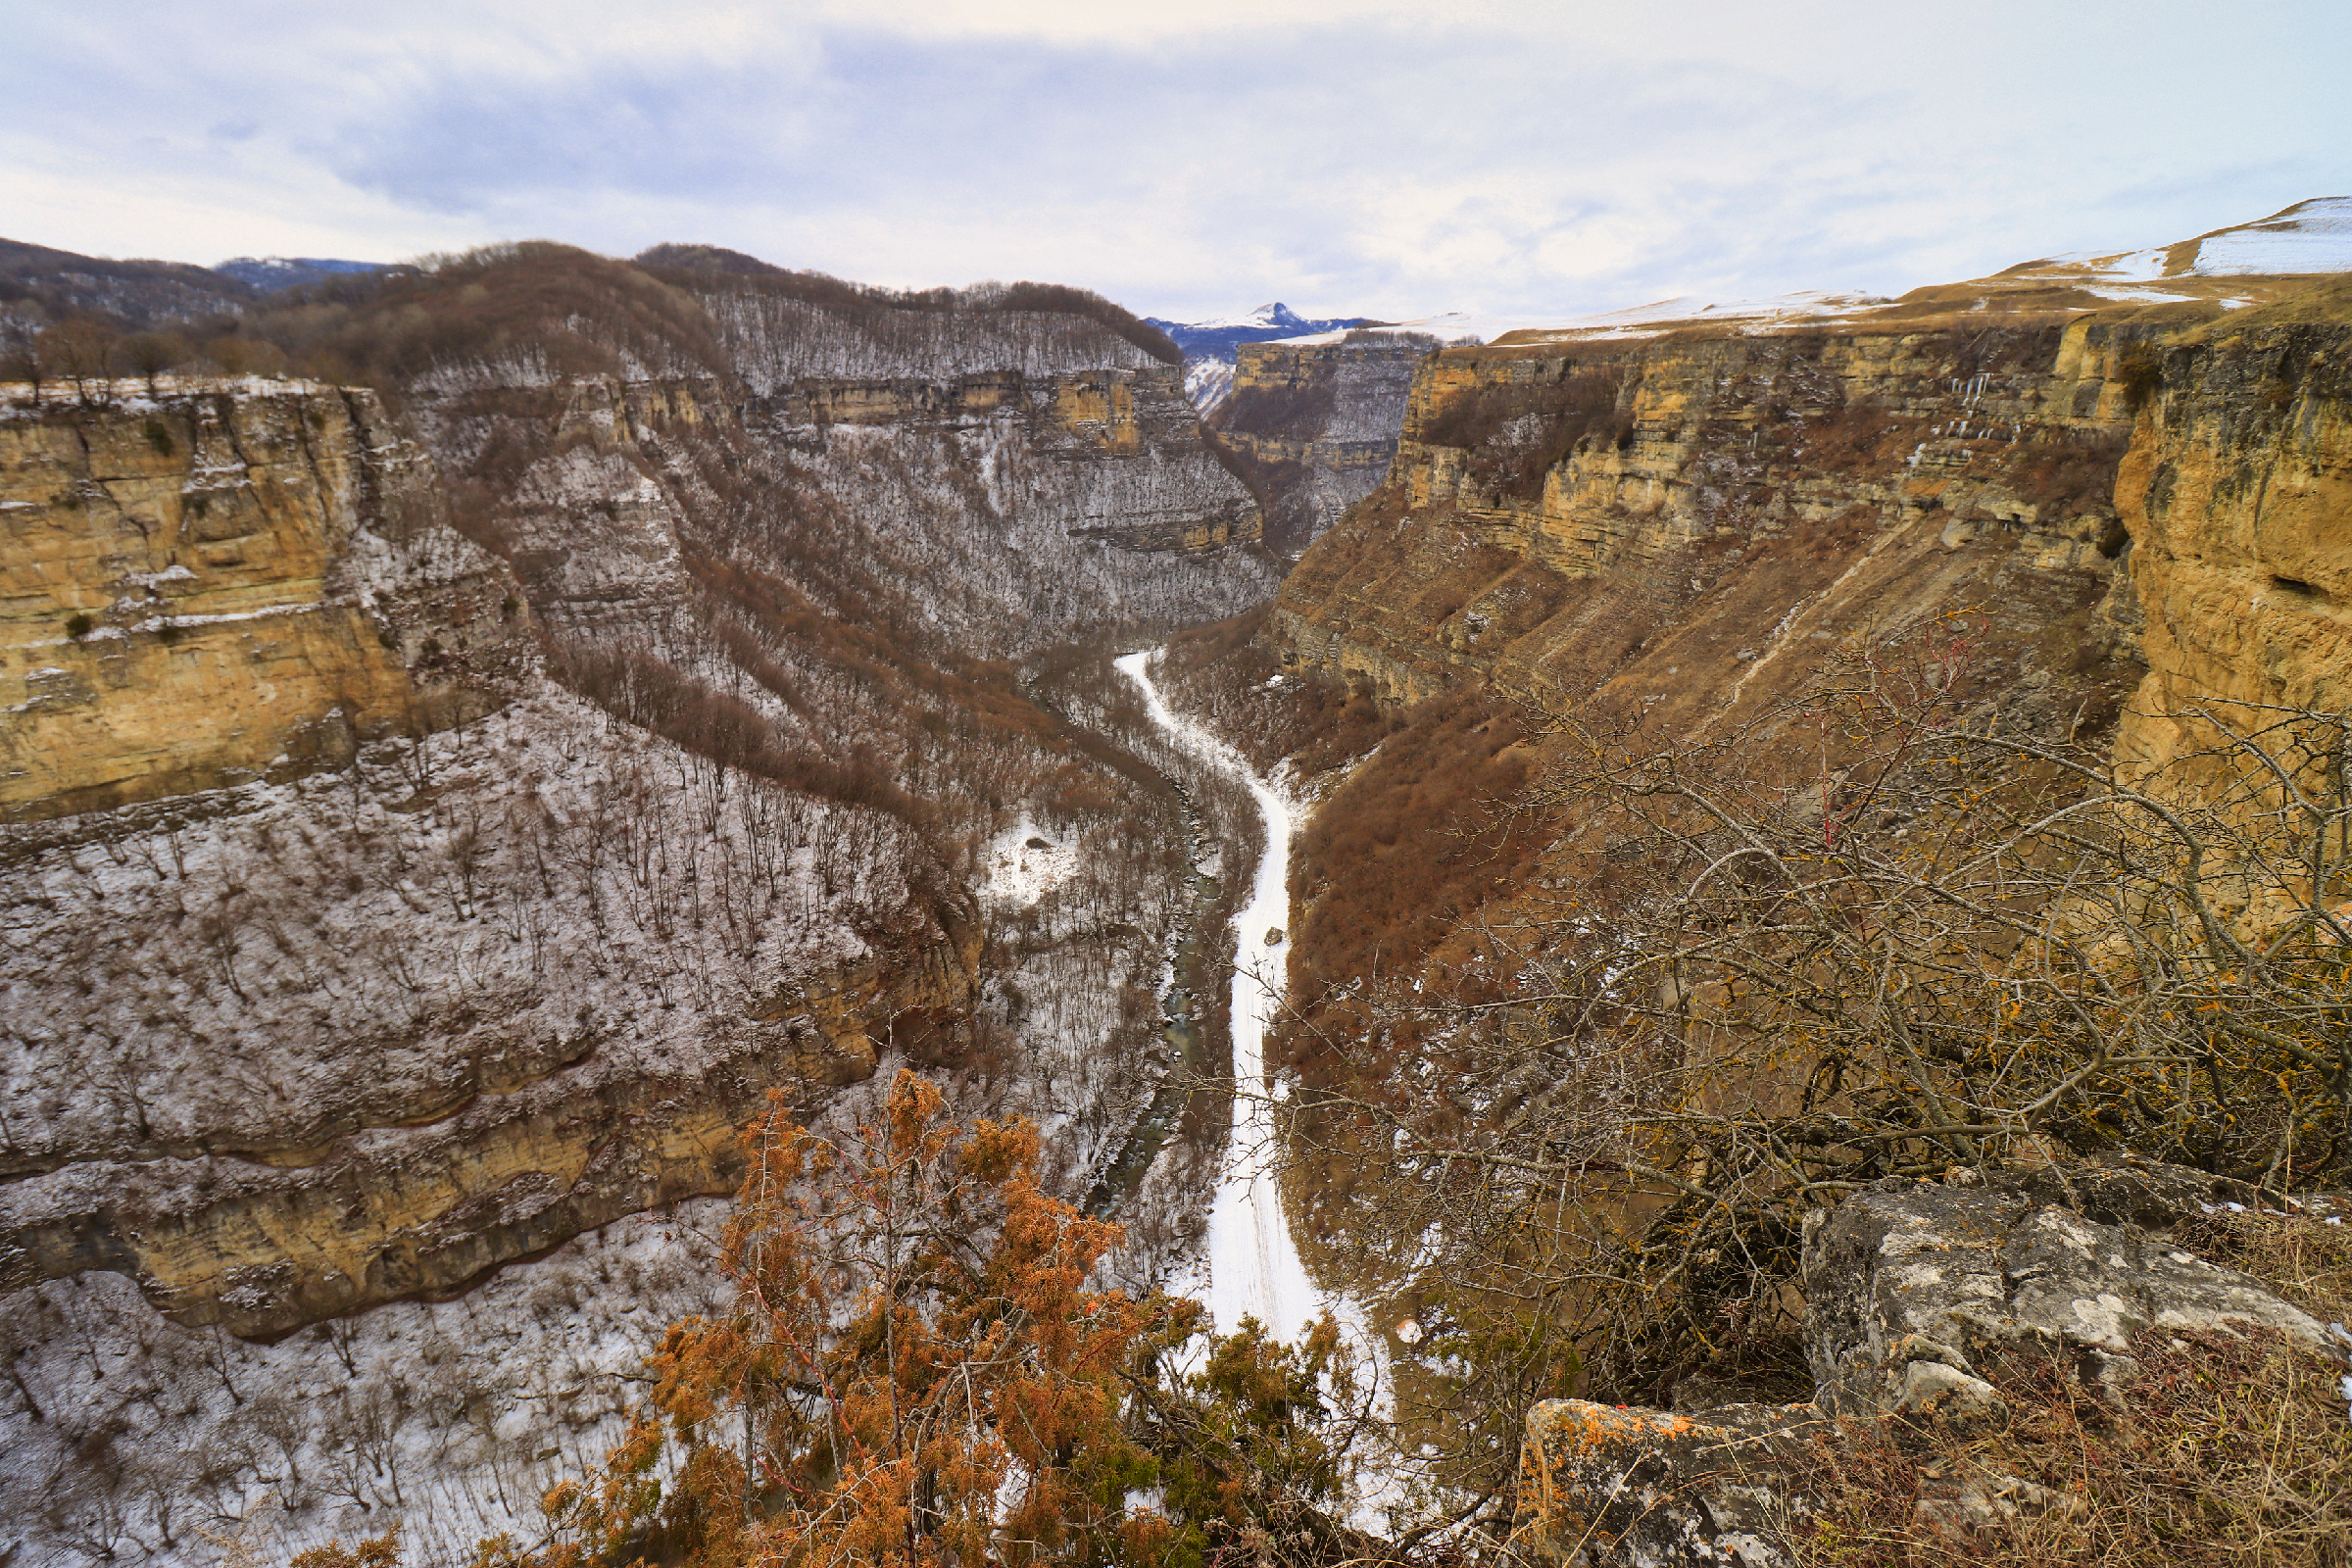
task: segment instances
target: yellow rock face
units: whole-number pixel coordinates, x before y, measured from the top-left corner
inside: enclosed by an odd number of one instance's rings
[[[2114,370],[2136,336],[2103,320],[2028,318],[1964,326],[1905,321],[1875,328],[1760,337],[1721,328],[1645,339],[1446,350],[1422,362],[1396,459],[1381,491],[1302,558],[1278,600],[1278,619],[1297,658],[1362,679],[1393,701],[1415,702],[1471,677],[1557,710],[1605,695],[1673,732],[1695,733],[1786,692],[1844,640],[1960,606],[1985,610],[2008,656],[2058,678],[2131,655],[2129,628],[2111,604],[2125,536],[2114,518],[2111,483],[2131,426]]]
[[[2144,407],[2116,489],[2119,511],[2133,539],[2132,576],[2146,617],[2147,680],[2126,715],[2118,756],[2146,765],[2164,762],[2212,739],[2179,716],[2203,704],[2247,721],[2258,716],[2247,705],[2341,711],[2352,705],[2352,326],[2268,324],[2231,333],[2220,328],[2166,355],[2161,391]]]
[[[1106,452],[1130,455],[1140,449],[1144,435],[1137,419],[1128,375],[1108,370],[1060,376],[1054,383],[1053,416],[1066,431],[1098,442]]]
[[[391,730],[441,727],[493,702],[466,682],[467,666],[508,650],[524,627],[520,608],[487,560],[445,526],[420,455],[395,437],[371,394],[300,384],[267,393],[186,384],[145,408],[83,408],[52,398],[0,423],[0,820],[52,816],[232,783],[346,758],[356,738]]]

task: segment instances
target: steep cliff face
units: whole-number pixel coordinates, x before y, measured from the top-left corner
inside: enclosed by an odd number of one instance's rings
[[[1009,482],[990,483],[988,501],[998,516],[1036,533],[1041,541],[1099,540],[1132,551],[1198,555],[1257,541],[1263,528],[1260,508],[1207,450],[1176,369],[1155,366],[1146,368],[1093,368],[1034,379],[1017,371],[980,372],[946,383],[921,380],[858,381],[808,377],[747,412],[750,420],[788,445],[826,452],[832,426],[890,427],[957,449],[956,460],[996,479],[1002,466]]]
[[[1397,458],[1379,496],[1304,557],[1278,603],[1282,629],[1298,660],[1368,680],[1396,701],[1418,701],[1470,678],[1560,709],[1598,699],[1627,706],[1667,730],[1699,731],[1801,678],[1838,640],[1952,606],[1983,605],[2002,659],[2111,707],[2132,652],[2127,604],[2113,594],[2125,541],[2110,495],[2130,426],[2115,368],[2148,326],[2033,314],[1977,323],[1906,322],[1889,329],[1764,335],[1677,333],[1642,340],[1443,351],[1422,365]]]
[[[2158,377],[2118,478],[2116,502],[2133,540],[2132,577],[2146,619],[2148,681],[2127,716],[2117,746],[2122,757],[2156,763],[2212,741],[2176,717],[2199,707],[2343,710],[2352,705],[2352,329],[2344,318],[2352,290],[2339,283],[2244,318],[2222,321],[2169,348],[2148,371]]]
[[[1204,445],[1162,339],[1092,296],[1031,285],[917,300],[764,270],[646,269],[529,245],[350,287],[245,323],[243,336],[379,390],[250,380],[0,393],[0,1232],[1,1504],[70,1561],[77,1529],[184,1505],[180,1453],[228,1454],[202,1482],[242,1494],[280,1432],[289,1538],[308,1542],[399,1516],[457,1555],[483,1532],[529,1526],[549,1457],[609,1446],[618,1405],[577,1369],[638,1367],[668,1312],[706,1304],[714,1285],[656,1211],[734,1187],[740,1127],[776,1095],[812,1119],[858,1115],[864,1080],[896,1061],[948,1078],[962,1114],[1028,1114],[1052,1130],[1044,1174],[1073,1198],[1090,1190],[1173,1064],[1159,996],[1186,909],[1187,810],[1219,819],[1213,790],[1177,798],[1181,759],[1121,746],[1134,695],[1071,646],[1153,636],[1270,597],[1253,501]],[[1133,1200],[1137,1258],[1182,1247],[1201,1193],[1164,1157]],[[446,1442],[450,1368],[465,1365],[467,1437]],[[614,1298],[649,1261],[663,1284],[641,1314]],[[494,1331],[443,1336],[487,1301]]]
[[[1057,1114],[1056,1177],[1083,1184],[1148,1094],[1163,937],[1185,892],[1158,864],[1178,808],[1141,796],[1032,700],[1013,662],[1051,646],[1231,612],[1271,591],[1247,491],[1208,455],[1173,369],[1083,312],[900,310],[702,286],[709,300],[595,258],[535,253],[432,282],[341,327],[346,359],[376,351],[436,312],[506,312],[386,378],[398,425],[374,394],[311,385],[221,383],[19,403],[0,423],[9,588],[0,670],[24,683],[5,739],[8,1086],[0,1290],[94,1268],[123,1271],[177,1321],[263,1336],[401,1296],[446,1292],[624,1214],[732,1186],[737,1128],[774,1088],[812,1107],[896,1046],[988,1084],[980,1108]],[[1020,899],[988,896],[989,847],[1013,827],[1091,847],[1089,874]]]
[[[1395,455],[1416,365],[1432,344],[1390,336],[1340,334],[1337,341],[1246,343],[1239,345],[1231,387],[1206,419],[1211,438],[1267,504],[1267,543],[1286,554],[1295,554],[1330,528],[1342,513],[1376,489]]]
[[[1940,623],[1953,636],[1960,685],[1936,688],[2001,732],[2169,755],[2190,742],[2144,714],[2199,691],[2284,702],[2336,691],[2342,636],[2326,563],[2340,521],[2335,307],[2306,278],[2180,274],[2127,284],[2092,263],[2046,263],[1892,301],[1818,299],[1709,312],[1668,306],[1430,355],[1418,368],[1399,451],[1382,486],[1302,556],[1274,607],[1281,658],[1378,696],[1395,717],[1378,751],[1310,819],[1297,864],[1305,906],[1290,963],[1307,1014],[1380,973],[1472,974],[1482,960],[1477,929],[1557,918],[1554,891],[1579,884],[1508,804],[1551,757],[1543,714],[1568,715],[1646,749],[1740,733],[1744,757],[1765,773],[1792,766],[1808,742],[1781,708],[1844,661]],[[1311,1030],[1298,1031],[1290,1049],[1313,1057]]]
[[[122,1270],[179,1320],[264,1335],[384,1298],[450,1288],[620,1215],[731,1183],[735,1127],[773,1086],[836,1084],[870,1072],[884,1021],[969,1004],[982,936],[969,899],[909,891],[927,858],[883,814],[746,782],[690,811],[686,760],[644,735],[616,730],[540,674],[520,587],[503,563],[452,529],[432,464],[364,392],[195,383],[117,406],[21,401],[0,423],[10,588],[8,666],[25,686],[9,721],[6,1002],[8,1125],[0,1204],[0,1290],[91,1268]],[[760,881],[682,903],[668,876]],[[705,1000],[680,1014],[662,988],[685,982]]]
[[[527,616],[503,566],[448,529],[430,461],[393,430],[372,394],[312,386],[256,394],[181,385],[136,412],[92,418],[61,396],[0,423],[0,663],[20,689],[0,750],[0,812],[13,819],[62,814],[347,762],[360,741],[448,728],[497,707],[527,660]]]

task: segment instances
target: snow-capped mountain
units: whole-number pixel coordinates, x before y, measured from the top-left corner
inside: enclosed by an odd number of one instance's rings
[[[1300,317],[1282,302],[1273,302],[1238,316],[1188,323],[1150,318],[1149,323],[1166,332],[1184,351],[1188,363],[1213,359],[1232,365],[1237,344],[1281,339],[1377,324],[1367,318],[1315,319]]]
[[[374,272],[384,270],[388,264],[325,258],[240,257],[216,265],[212,270],[234,278],[266,294],[318,282],[332,276]]]

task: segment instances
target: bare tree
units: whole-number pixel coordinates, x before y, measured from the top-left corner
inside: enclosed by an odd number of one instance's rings
[[[114,344],[112,354],[115,363],[143,379],[150,399],[159,396],[159,380],[162,374],[191,358],[195,350],[184,338],[175,333],[148,331],[131,334]]]
[[[73,318],[47,330],[43,335],[43,353],[63,376],[74,383],[77,400],[86,407],[97,404],[109,378],[109,363],[115,339],[102,324],[84,318]]]
[[[1419,1329],[1471,1372],[1446,1394],[1493,1416],[1451,1479],[1500,1499],[1513,1459],[1509,1435],[1530,1395],[1581,1367],[1600,1394],[1661,1401],[1675,1377],[1707,1364],[1771,1376],[1808,1209],[1882,1178],[2055,1158],[2134,1156],[2191,1165],[2276,1194],[2343,1168],[2352,1147],[2352,835],[2343,713],[2217,706],[2175,716],[2195,747],[2156,767],[2126,767],[2064,734],[2011,729],[1967,693],[1964,638],[1860,652],[1826,686],[1743,732],[1667,752],[1581,719],[1555,723],[1558,764],[1523,805],[1555,834],[1544,867],[1562,890],[1548,911],[1458,935],[1469,956],[1446,987],[1374,986],[1322,1011],[1324,1069],[1284,1106],[1294,1165],[1311,1165],[1359,1269],[1421,1301]]]

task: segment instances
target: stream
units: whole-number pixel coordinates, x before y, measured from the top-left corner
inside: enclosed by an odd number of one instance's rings
[[[1283,1000],[1285,956],[1266,940],[1271,931],[1292,929],[1288,877],[1293,819],[1288,804],[1254,774],[1237,751],[1170,709],[1149,673],[1149,652],[1116,659],[1115,667],[1140,687],[1152,721],[1196,760],[1246,785],[1260,815],[1266,844],[1248,899],[1234,918],[1237,956],[1230,997],[1234,1082],[1258,1092],[1235,1094],[1232,1131],[1207,1227],[1208,1306],[1218,1330],[1231,1333],[1245,1316],[1255,1318],[1279,1338],[1293,1341],[1325,1304],[1300,1260],[1287,1222],[1275,1171],[1276,1138],[1263,1060],[1264,1036]]]

